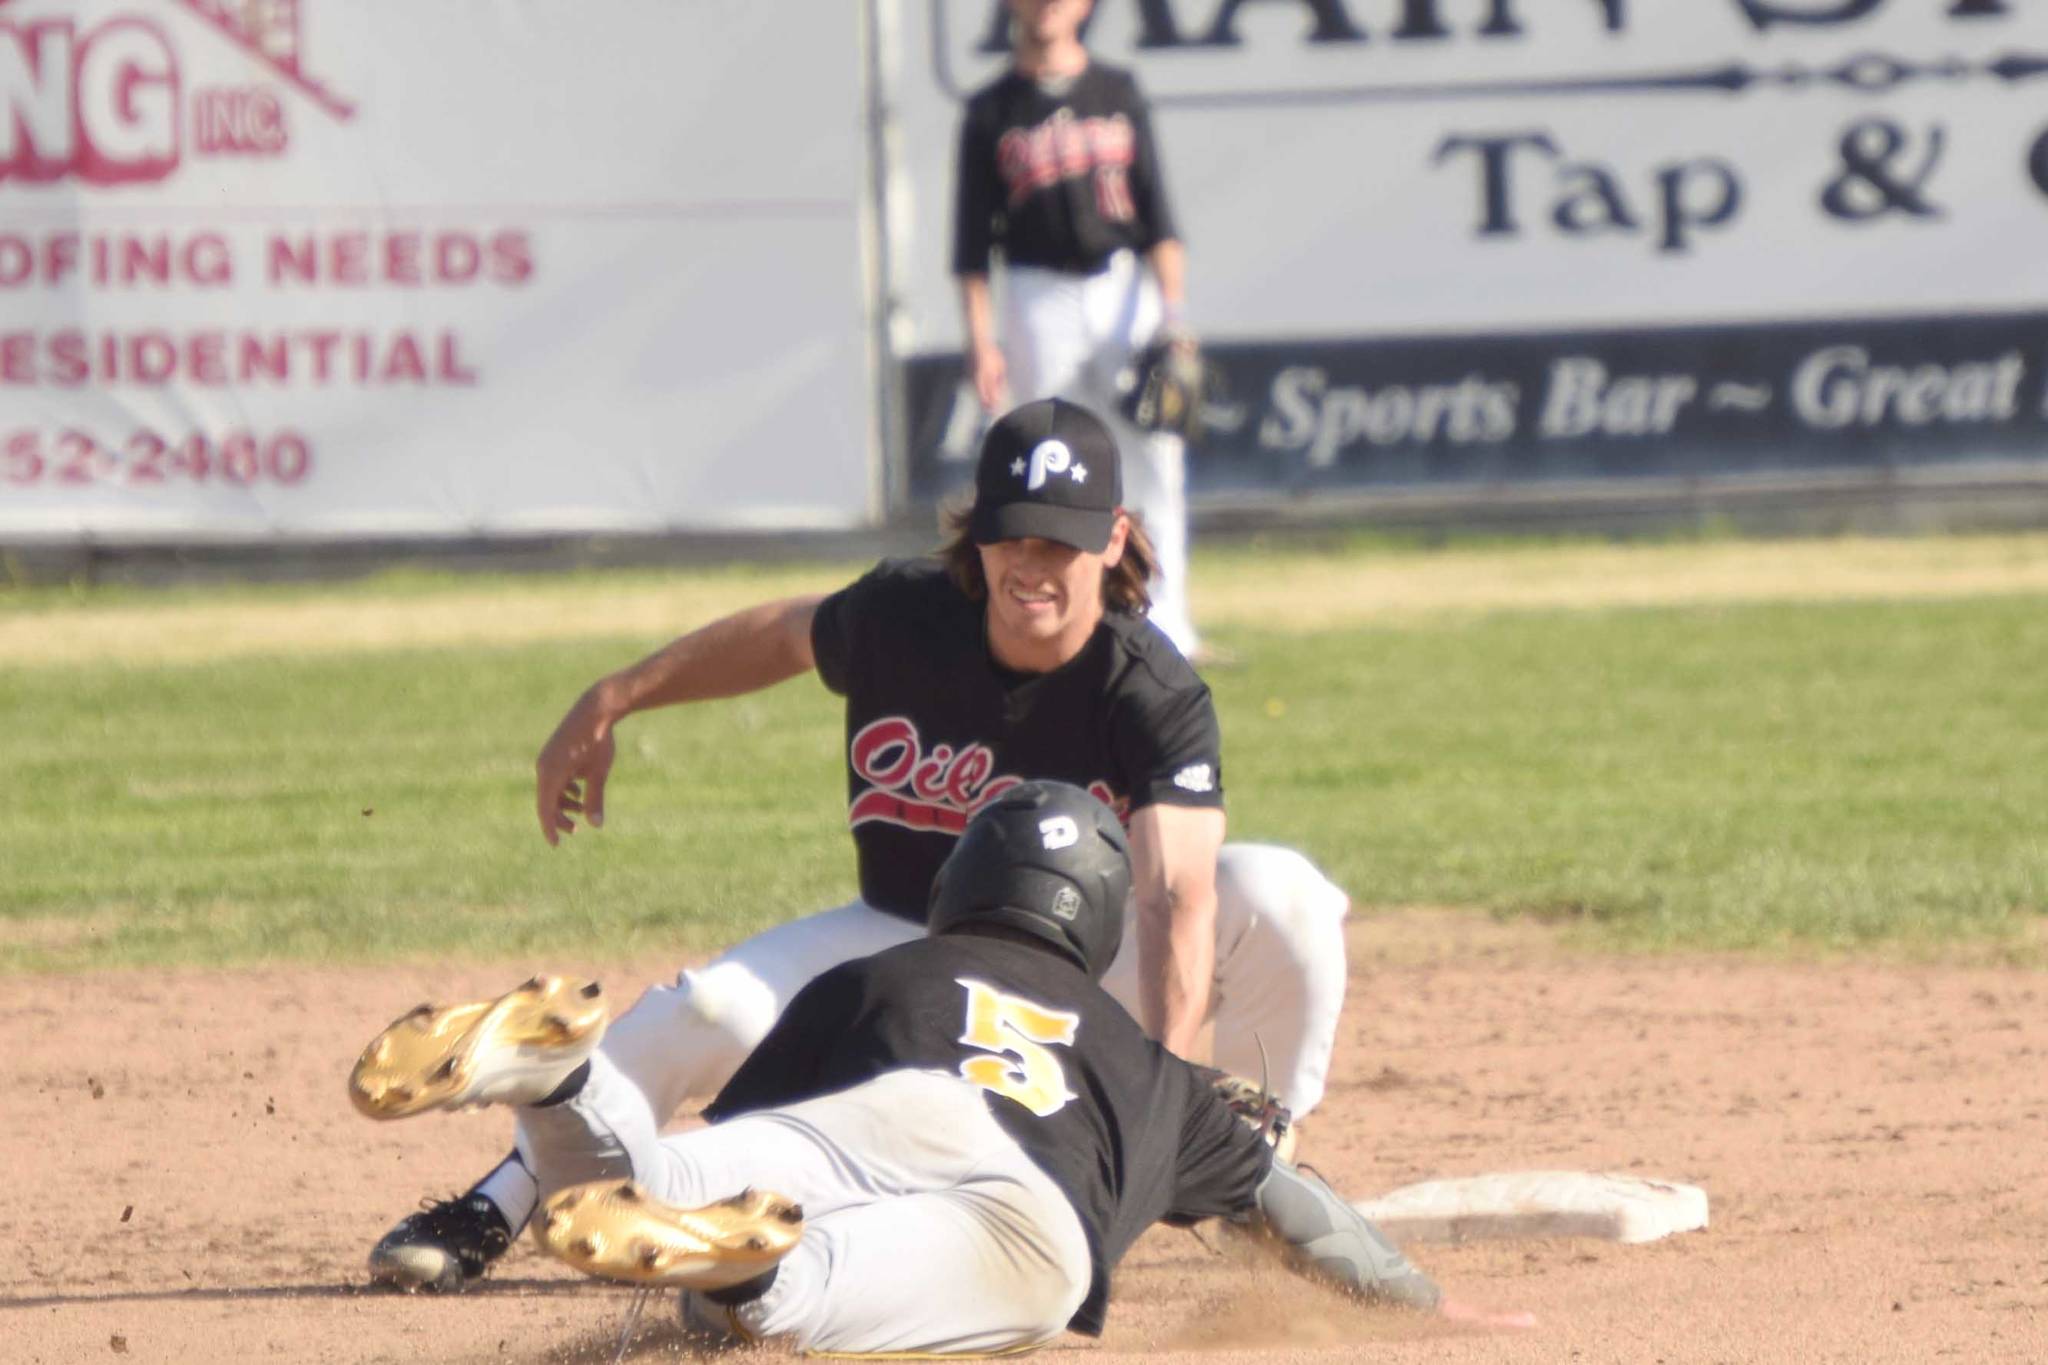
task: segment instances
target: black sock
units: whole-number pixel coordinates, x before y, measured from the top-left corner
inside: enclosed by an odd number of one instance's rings
[[[766,1293],[775,1281],[779,1269],[778,1265],[771,1267],[760,1275],[739,1284],[716,1290],[704,1291],[703,1297],[712,1302],[728,1307],[736,1307],[756,1300]]]
[[[582,1089],[590,1076],[591,1064],[587,1059],[567,1075],[558,1086],[545,1097],[535,1103],[532,1107],[552,1107],[575,1097]]]

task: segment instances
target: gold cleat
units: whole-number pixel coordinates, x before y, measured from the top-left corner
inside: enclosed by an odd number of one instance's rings
[[[764,1274],[794,1249],[803,1234],[803,1211],[793,1201],[772,1192],[750,1189],[734,1197],[696,1209],[681,1209],[650,1197],[631,1181],[607,1180],[570,1187],[547,1199],[535,1223],[535,1236],[550,1253],[587,1274],[631,1283],[709,1290],[731,1287]]]
[[[390,1120],[438,1109],[497,1103],[530,1103],[544,1098],[597,1049],[609,1015],[598,983],[549,976],[535,977],[496,1000],[438,1007],[422,1004],[392,1023],[365,1048],[351,1072],[348,1091],[356,1108],[371,1119]]]

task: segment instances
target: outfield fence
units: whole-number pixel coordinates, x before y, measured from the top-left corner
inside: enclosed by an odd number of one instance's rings
[[[1002,0],[872,0],[840,7],[464,0],[424,8],[391,0],[0,0],[0,544],[101,554],[168,546],[540,546],[626,539],[828,537],[929,524],[931,505],[960,484],[984,418],[960,379],[958,314],[947,266],[954,138],[963,97],[1007,60]],[[2048,253],[2048,11],[2007,0],[1100,0],[1087,38],[1150,92],[1176,214],[1190,245],[1192,316],[1224,378],[1190,471],[1200,524],[1598,525],[1806,512],[1863,526],[2048,521]]]

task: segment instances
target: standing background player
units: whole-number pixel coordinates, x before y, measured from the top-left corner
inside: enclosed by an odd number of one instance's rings
[[[988,430],[977,469],[975,503],[939,557],[884,563],[837,594],[769,602],[709,624],[589,688],[563,719],[537,759],[536,811],[551,843],[582,819],[600,825],[617,724],[639,710],[755,691],[812,669],[845,703],[847,812],[859,864],[859,899],[773,927],[647,994],[611,1028],[603,1047],[659,1127],[689,1098],[714,1095],[803,985],[828,968],[921,935],[933,877],[972,812],[1026,778],[1065,780],[1106,798],[1128,822],[1134,871],[1129,945],[1104,983],[1166,1047],[1188,1056],[1211,1021],[1214,1059],[1225,1070],[1257,1078],[1270,1057],[1273,1090],[1299,1115],[1321,1100],[1344,994],[1346,896],[1296,851],[1266,845],[1226,844],[1220,730],[1207,685],[1143,615],[1149,552],[1143,532],[1122,512],[1118,448],[1099,419],[1059,399],[1014,409]],[[453,1289],[480,1275],[530,1216],[538,1191],[530,1171],[514,1156],[462,1197],[405,1218],[371,1252],[372,1274],[403,1286]]]
[[[549,1197],[539,1225],[542,1244],[581,1270],[631,1282],[682,1287],[685,1322],[737,1344],[775,1337],[823,1353],[994,1353],[1041,1345],[1068,1329],[1100,1334],[1114,1265],[1153,1221],[1230,1217],[1262,1224],[1309,1270],[1355,1293],[1427,1310],[1443,1308],[1439,1290],[1321,1181],[1293,1169],[1235,1117],[1192,1066],[1164,1051],[1096,983],[1118,952],[1131,876],[1125,833],[1106,805],[1067,783],[1023,783],[978,812],[935,876],[927,936],[833,968],[806,985],[707,1111],[711,1126],[662,1139],[610,1059],[590,1047],[603,1023],[597,987],[539,977],[494,1002],[414,1010],[370,1043],[350,1080],[363,1112],[386,1119],[482,1101],[520,1104],[519,1144]]]
[[[1108,416],[1126,455],[1127,501],[1140,514],[1157,555],[1151,619],[1191,658],[1200,644],[1188,607],[1185,443],[1172,433],[1140,431],[1120,417],[1117,377],[1162,330],[1190,350],[1194,337],[1185,324],[1184,250],[1170,212],[1147,107],[1130,72],[1092,60],[1078,36],[1093,0],[1011,0],[1013,59],[1008,71],[967,101],[958,149],[953,269],[960,283],[972,380],[984,409],[1060,394]],[[1000,321],[990,282],[992,253],[1004,256]]]

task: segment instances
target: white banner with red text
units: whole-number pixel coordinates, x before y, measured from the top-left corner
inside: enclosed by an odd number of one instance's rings
[[[856,7],[816,7],[805,15],[811,41],[788,42],[786,16],[749,0],[611,0],[600,6],[544,0],[0,0],[0,535],[12,540],[159,540],[419,536],[858,525],[873,515],[869,381],[860,224],[866,178]]]

